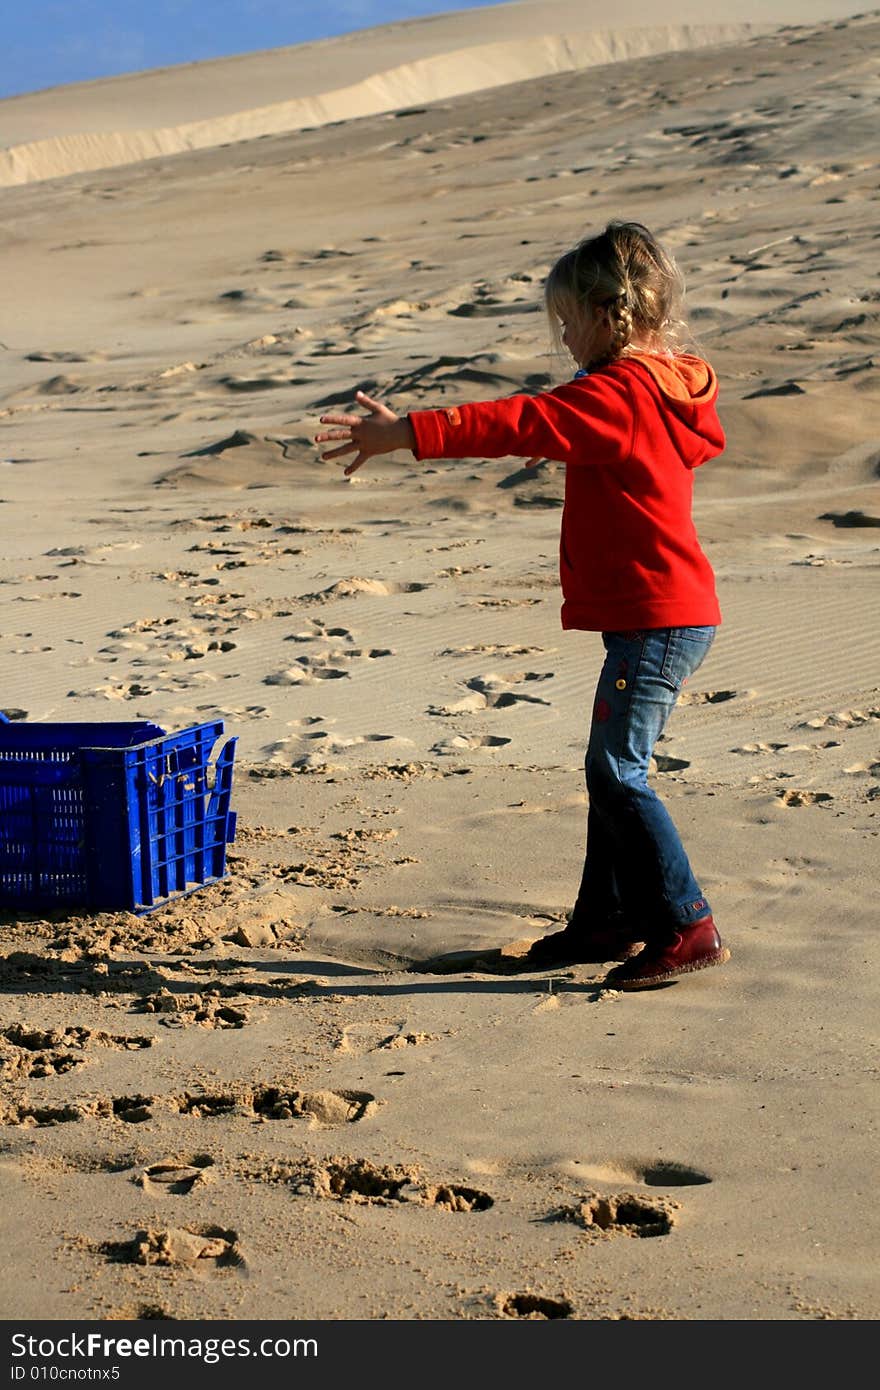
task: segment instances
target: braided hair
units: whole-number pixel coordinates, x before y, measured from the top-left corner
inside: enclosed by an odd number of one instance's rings
[[[592,369],[610,363],[624,354],[634,338],[655,351],[680,351],[687,327],[678,316],[684,281],[674,260],[645,226],[636,222],[611,221],[601,233],[583,240],[559,259],[551,269],[545,287],[545,304],[559,345],[559,321],[576,322],[592,315],[596,308],[607,308],[612,337],[607,351],[589,364]]]

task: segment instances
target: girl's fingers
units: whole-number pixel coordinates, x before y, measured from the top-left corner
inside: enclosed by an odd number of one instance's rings
[[[370,457],[368,454],[361,452],[357,456],[343,471],[344,476],[349,476],[355,472]]]
[[[351,433],[350,429],[336,429],[332,430],[319,432],[315,437],[315,442],[321,443],[339,439],[347,439],[351,437]]]
[[[320,423],[346,426],[350,428],[362,422],[363,417],[358,415],[335,413],[323,415],[319,417]]]
[[[320,416],[320,423],[338,427],[319,432],[314,438],[317,444],[338,440],[344,441],[337,447],[322,453],[321,458],[326,461],[331,461],[353,453],[355,457],[343,470],[345,476],[351,476],[373,455],[353,440],[352,433],[356,427],[362,425],[367,417],[333,412]],[[357,404],[372,414],[394,418],[393,413],[359,389],[356,393]]]

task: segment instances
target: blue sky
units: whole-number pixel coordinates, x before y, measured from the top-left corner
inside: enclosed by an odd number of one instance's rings
[[[494,0],[327,0],[6,0],[0,48],[0,98],[72,82],[304,42],[406,18],[479,7]]]

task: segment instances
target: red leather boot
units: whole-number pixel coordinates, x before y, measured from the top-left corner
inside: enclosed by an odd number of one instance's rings
[[[730,957],[730,951],[722,944],[712,916],[708,916],[689,926],[673,931],[656,942],[649,942],[641,952],[610,971],[603,982],[606,987],[631,990],[649,987],[710,966],[725,963]]]

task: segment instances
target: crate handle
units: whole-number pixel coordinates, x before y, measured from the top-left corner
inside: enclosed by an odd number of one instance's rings
[[[163,755],[162,761],[164,765],[158,775],[151,771],[147,774],[150,781],[161,789],[166,779],[176,778],[178,782],[184,781],[184,790],[195,790],[195,782],[188,783],[184,780],[189,776],[192,764],[185,770],[181,766],[181,760],[178,750],[172,749]]]
[[[232,784],[233,768],[237,737],[229,739],[218,754],[214,768],[214,777],[208,812],[209,818],[218,815],[224,805],[227,813]]]

